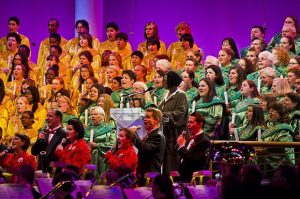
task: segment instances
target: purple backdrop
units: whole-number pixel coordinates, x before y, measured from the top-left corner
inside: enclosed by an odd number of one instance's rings
[[[255,24],[264,25],[268,28],[266,37],[267,41],[276,33],[280,31],[285,17],[289,15],[295,15],[300,19],[300,5],[299,0],[279,0],[275,2],[272,0],[255,0],[251,1],[233,0],[224,1],[220,0],[201,1],[197,0],[154,0],[150,1],[136,0],[103,0],[103,23],[105,27],[106,22],[114,21],[119,24],[121,31],[125,32],[129,34],[129,40],[135,50],[138,43],[144,40],[143,35],[144,25],[149,21],[153,21],[157,22],[161,39],[168,45],[172,42],[178,40],[175,33],[175,26],[182,21],[186,21],[192,26],[193,34],[195,41],[203,50],[205,54],[217,55],[222,38],[230,36],[234,38],[237,43],[239,50],[243,47],[249,44],[250,27]],[[61,23],[60,34],[68,39],[74,36],[75,10],[75,0],[2,0],[1,2],[2,12],[0,20],[0,36],[7,34],[7,20],[10,16],[15,15],[19,17],[21,21],[20,33],[27,35],[36,46],[32,46],[32,55],[34,61],[36,58],[38,46],[41,40],[48,36],[47,27],[47,22],[49,18],[54,17],[58,18]],[[106,40],[105,34],[104,27],[98,27],[103,29],[99,33],[103,32],[104,34],[98,36],[101,41]]]

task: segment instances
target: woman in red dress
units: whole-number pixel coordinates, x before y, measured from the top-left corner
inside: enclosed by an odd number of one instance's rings
[[[18,169],[23,165],[30,165],[35,171],[37,168],[37,162],[35,157],[30,154],[26,152],[30,145],[30,139],[26,134],[16,133],[15,134],[13,138],[12,137],[11,145],[7,150],[3,151],[0,155],[0,166],[1,166],[9,173],[15,174]]]
[[[121,168],[122,169],[128,169],[132,171],[133,173],[136,169],[137,165],[137,156],[136,152],[133,147],[132,141],[134,134],[132,131],[126,128],[122,128],[119,132],[118,131],[116,148],[117,149],[108,151],[105,155],[105,159],[106,158],[108,163],[111,170],[117,173],[119,173]]]
[[[60,161],[66,163],[67,165],[71,165],[75,166],[79,169],[79,173],[82,174],[85,165],[90,163],[91,159],[91,155],[89,146],[86,143],[83,138],[84,136],[84,127],[82,123],[79,119],[70,119],[67,124],[66,141],[65,143],[60,144],[57,148],[55,152]]]

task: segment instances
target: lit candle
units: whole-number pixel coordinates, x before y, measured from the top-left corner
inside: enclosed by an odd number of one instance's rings
[[[224,93],[225,103],[228,104],[229,103],[228,98],[228,93],[225,91]]]
[[[192,113],[195,112],[196,108],[196,103],[195,99],[192,103]]]
[[[257,89],[260,94],[261,86],[261,80],[259,76],[258,80],[258,84]]]
[[[120,108],[123,108],[123,97],[121,97],[120,100]]]
[[[11,80],[12,81],[14,81],[14,75],[12,73]]]
[[[17,86],[15,81],[13,89],[13,95],[16,95],[16,86]]]
[[[44,87],[44,98],[46,99],[47,98],[46,87]]]
[[[153,97],[154,101],[154,104],[157,105],[157,97],[155,96]]]
[[[232,123],[235,124],[236,113],[234,111],[232,114]]]
[[[130,105],[128,101],[126,104],[127,109],[128,108],[130,108]]]
[[[89,124],[88,123],[88,109],[85,109],[85,118],[84,122],[85,120],[85,125]]]
[[[81,88],[81,94],[84,95],[84,85],[82,83]]]
[[[239,137],[237,131],[238,130],[234,130],[235,141],[239,141]]]
[[[258,129],[257,135],[257,139],[258,141],[262,141],[261,134],[261,129]]]
[[[44,74],[43,80],[43,84],[45,87],[46,83],[46,78]]]
[[[90,135],[90,140],[88,141],[93,142],[94,132],[93,128],[92,130],[91,128]]]

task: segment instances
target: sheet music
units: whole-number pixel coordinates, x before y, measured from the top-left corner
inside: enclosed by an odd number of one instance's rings
[[[143,199],[153,199],[152,194],[152,189],[149,187],[140,187],[133,189],[127,188],[129,189],[123,189],[125,194],[128,199],[134,199],[138,198]]]
[[[50,192],[53,187],[52,184],[52,180],[54,179],[50,178],[37,178],[37,183],[39,190],[42,195],[43,196],[44,196],[48,193]]]
[[[210,199],[219,199],[219,197],[216,188],[211,186],[201,185],[194,186],[190,185],[191,186],[187,186],[190,192],[193,197],[193,198]]]
[[[0,199],[21,199],[19,198],[26,199],[33,199],[32,190],[31,192],[31,187],[27,186],[20,185],[16,184],[1,184],[0,187]]]

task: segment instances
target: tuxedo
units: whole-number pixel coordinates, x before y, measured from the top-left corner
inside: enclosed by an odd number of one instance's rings
[[[154,130],[148,134],[146,138],[142,140],[136,135],[133,142],[136,147],[138,150],[138,159],[137,172],[137,176],[140,180],[143,179],[145,173],[150,172],[156,172],[161,173],[161,169],[163,161],[163,157],[166,143],[165,137],[159,129]]]
[[[57,129],[53,135],[50,141],[48,143],[49,138],[49,134],[47,133],[46,132],[45,139],[37,139],[37,140],[33,145],[31,149],[31,154],[37,156],[38,154],[39,156],[41,151],[46,151],[45,160],[45,167],[46,167],[48,171],[49,169],[50,162],[54,161],[58,161],[58,159],[55,155],[55,151],[57,146],[62,142],[62,139],[66,137],[66,131],[61,127]],[[39,158],[38,167],[38,169],[41,169],[41,158]]]
[[[200,133],[192,140],[191,140],[185,144],[187,145],[180,148],[179,147],[178,153],[181,159],[180,163],[179,170],[181,177],[182,180],[186,181],[190,181],[192,177],[193,172],[206,169],[207,158],[206,152],[208,151],[210,145],[210,141],[208,137],[205,133]]]

